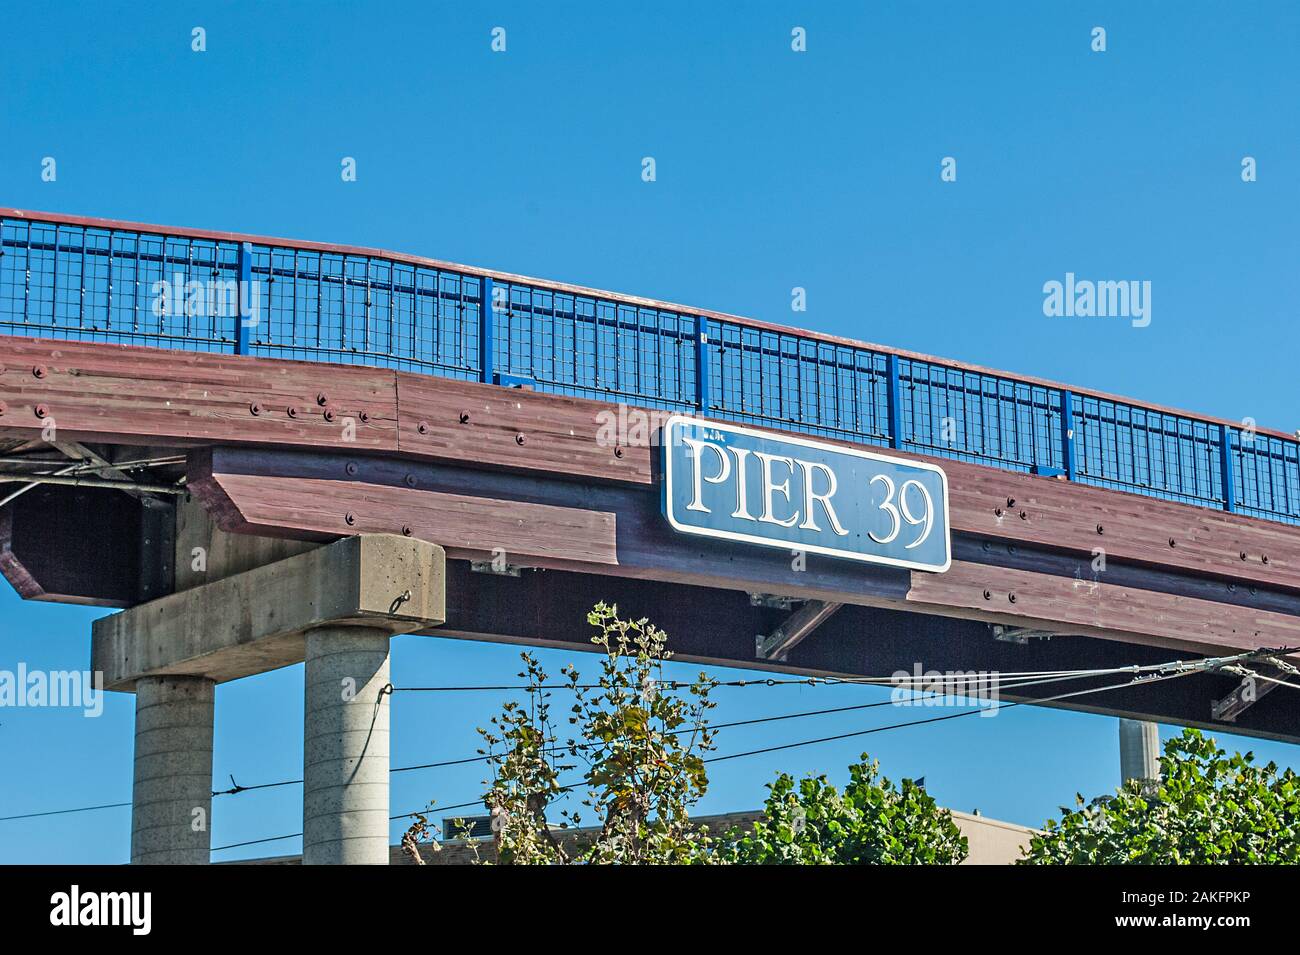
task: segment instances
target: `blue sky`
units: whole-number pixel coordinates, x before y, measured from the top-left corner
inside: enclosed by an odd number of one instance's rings
[[[1300,204],[1300,9],[1283,3],[716,3],[387,3],[325,3],[17,4],[5,12],[6,54],[0,61],[0,205],[377,246],[687,303],[1033,374],[1290,431],[1300,426],[1294,403]],[[841,772],[866,745],[891,777],[923,775],[941,803],[1034,825],[1077,792],[1100,793],[1119,782],[1114,720],[1019,707],[994,719],[973,718],[720,765],[704,812],[755,807],[774,770]],[[98,720],[55,710],[0,711],[0,815],[130,799],[132,698],[117,696]],[[298,777],[301,767],[301,669],[295,668],[219,687],[215,776],[244,784]],[[129,809],[0,824],[0,862],[123,862],[128,855]],[[497,699],[488,694],[408,695],[394,701],[394,766],[469,755]],[[7,588],[0,596],[0,667],[84,668],[93,610],[21,603]],[[394,642],[395,683],[495,683],[516,673],[514,648],[406,636]],[[1042,285],[1065,275],[1152,282],[1152,324],[1140,330],[1119,319],[1045,318]],[[300,789],[291,786],[216,801],[214,846],[300,830]],[[719,690],[718,720],[870,701],[873,689]],[[894,722],[887,709],[729,732],[722,752]],[[393,811],[472,798],[481,774],[474,767],[395,776]],[[1263,757],[1294,764],[1293,746],[1247,741]],[[296,852],[292,839],[217,857]],[[808,312],[790,313],[791,287],[807,288]],[[792,27],[807,28],[807,53],[790,51]],[[957,182],[940,182],[942,157],[957,158]],[[506,27],[507,52],[490,52],[492,27]],[[1107,52],[1090,51],[1092,27],[1106,27]],[[207,53],[190,51],[193,27],[207,29]],[[357,182],[340,180],[342,157],[357,159]],[[40,181],[44,156],[57,159],[57,182]],[[1258,182],[1241,181],[1244,156],[1258,161]],[[643,156],[657,160],[657,182],[641,181]],[[542,653],[553,673],[570,656]]]

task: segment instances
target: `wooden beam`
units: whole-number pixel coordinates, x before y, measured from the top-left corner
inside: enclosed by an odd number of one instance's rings
[[[69,439],[179,446],[230,444],[388,454],[414,460],[450,462],[538,475],[643,486],[653,484],[657,448],[617,441],[619,415],[643,435],[662,412],[381,369],[0,336],[0,404],[0,436],[37,437],[46,418],[36,417],[37,406],[57,421],[61,435]],[[1292,525],[958,461],[903,454],[942,465],[949,477],[953,531],[1022,544],[1032,544],[1234,580],[1245,584],[1300,589],[1300,531]]]
[[[1282,592],[1231,592],[1221,583],[1111,561],[1112,570],[1094,576],[1086,558],[1003,547],[984,549],[977,540],[958,540],[951,570],[941,575],[857,565],[809,554],[801,564],[782,551],[678,535],[661,519],[655,494],[636,486],[539,479],[528,475],[363,456],[218,448],[194,454],[189,486],[230,531],[270,536],[308,535],[318,540],[360,532],[411,534],[444,546],[455,559],[482,560],[503,557],[509,564],[786,595],[803,599],[889,608],[1163,646],[1177,652],[1210,653],[1300,644],[1300,597]]]

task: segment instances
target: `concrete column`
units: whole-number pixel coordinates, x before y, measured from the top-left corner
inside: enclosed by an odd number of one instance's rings
[[[389,864],[389,696],[381,691],[389,682],[389,631],[372,627],[331,625],[315,628],[306,633],[303,846],[303,864]]]
[[[214,700],[214,682],[198,676],[143,676],[135,682],[136,704],[131,860],[134,864],[208,864],[210,860],[210,829]]]
[[[1122,781],[1127,782],[1132,779],[1156,780],[1160,778],[1159,756],[1160,748],[1157,723],[1120,718],[1119,723],[1120,755]]]

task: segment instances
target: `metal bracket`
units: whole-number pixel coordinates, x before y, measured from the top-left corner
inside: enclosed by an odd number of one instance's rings
[[[750,592],[749,597],[751,606],[771,609],[792,610],[796,604],[803,602],[803,598],[798,598],[780,595]]]
[[[756,640],[756,658],[783,662],[791,649],[801,642],[827,619],[842,607],[842,603],[814,600],[808,600],[769,635],[757,635]]]
[[[1279,684],[1264,680],[1260,680],[1254,675],[1243,676],[1242,682],[1227,695],[1211,702],[1211,713],[1213,720],[1232,723],[1256,702],[1274,690]]]
[[[492,560],[470,561],[471,572],[519,578],[523,567],[508,564],[501,568],[497,567]]]
[[[1028,628],[993,625],[992,629],[995,640],[1020,645],[1026,645],[1032,640],[1048,640],[1057,635],[1049,631]]]

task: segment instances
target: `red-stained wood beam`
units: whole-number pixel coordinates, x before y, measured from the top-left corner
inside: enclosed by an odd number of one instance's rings
[[[816,600],[902,610],[1166,647],[1181,652],[1209,654],[1269,646],[1300,646],[1300,614],[1207,597],[1201,582],[1147,572],[1145,586],[1072,576],[1067,568],[1024,568],[1009,554],[978,552],[984,562],[958,558],[944,575],[863,567],[809,554],[798,564],[785,552],[704,540],[674,533],[659,517],[656,497],[649,488],[580,483],[393,460],[320,454],[252,452],[220,448],[192,455],[191,488],[228,530],[269,535],[309,535],[323,539],[357,533],[406,533],[444,546],[452,558],[481,560],[502,554],[508,564],[740,590],[772,592]]]
[[[367,452],[555,477],[644,486],[652,485],[657,449],[619,438],[618,415],[640,426],[637,435],[652,433],[657,413],[611,404],[380,369],[0,336],[0,432],[33,439],[52,417],[62,438],[161,445],[241,444],[268,447]],[[950,517],[954,531],[1090,554],[1101,548],[1109,558],[1300,591],[1300,529],[1281,523],[957,461],[931,458],[948,472],[951,495]]]

